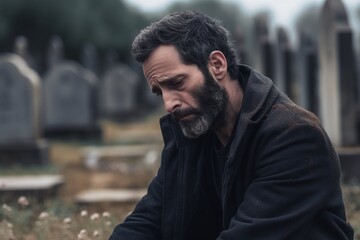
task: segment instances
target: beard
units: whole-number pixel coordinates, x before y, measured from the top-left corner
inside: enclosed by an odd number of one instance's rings
[[[180,119],[179,122],[182,131],[185,137],[195,139],[207,132],[210,129],[215,130],[222,126],[226,123],[226,111],[229,100],[227,92],[213,79],[209,72],[206,72],[204,75],[205,80],[204,84],[193,92],[193,96],[195,100],[198,104],[198,108],[190,108],[179,110],[175,110],[172,114],[173,119]],[[181,118],[188,116],[187,118],[183,119]]]

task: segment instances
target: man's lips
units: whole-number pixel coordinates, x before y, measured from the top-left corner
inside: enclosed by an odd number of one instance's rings
[[[184,110],[186,111],[176,111],[172,113],[172,115],[173,119],[174,119],[179,122],[179,121],[184,120],[187,118],[191,117],[189,116],[196,114],[192,111],[188,111]]]

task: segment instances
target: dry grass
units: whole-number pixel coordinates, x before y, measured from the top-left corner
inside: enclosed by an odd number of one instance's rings
[[[30,199],[27,207],[15,202],[6,202],[0,210],[0,239],[34,240],[39,239],[107,239],[116,224],[122,221],[133,208],[134,204],[123,204],[119,205],[106,203],[94,205],[82,205],[74,204],[74,198],[81,191],[92,188],[137,188],[146,187],[154,173],[125,174],[114,171],[95,171],[84,167],[83,148],[88,145],[81,143],[52,142],[50,150],[51,160],[57,171],[64,175],[66,182],[55,199],[51,199],[45,202],[40,202]],[[161,143],[161,138],[158,120],[158,115],[148,117],[145,121],[123,124],[108,122],[102,122],[104,133],[104,145],[125,144],[133,144],[147,142],[156,142]],[[355,239],[360,240],[360,185],[344,185],[343,190],[348,219],[356,233]],[[47,169],[39,171],[54,171]],[[6,208],[10,206],[11,212]],[[85,217],[84,211],[88,212]]]

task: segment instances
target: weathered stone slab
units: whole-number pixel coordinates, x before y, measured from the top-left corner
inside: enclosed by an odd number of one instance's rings
[[[64,48],[62,39],[58,36],[53,36],[50,40],[50,41],[47,52],[47,68],[50,69],[62,61],[63,61],[64,57]]]
[[[134,114],[136,114],[137,108],[137,104],[139,88],[140,79],[137,73],[130,68],[128,65],[118,64],[108,70],[104,75],[101,82],[101,94],[100,94],[102,114],[107,117],[116,119],[120,120],[125,119]]]
[[[32,201],[38,202],[42,202],[50,198],[55,197],[59,194],[59,191],[64,182],[63,176],[59,175],[22,175],[16,176],[6,176],[0,177],[0,200],[4,202],[12,202],[17,200],[20,196],[24,196],[28,197]]]
[[[352,39],[353,37],[346,10],[341,0],[327,0],[324,5],[321,15],[320,38],[319,50],[320,54],[320,82],[319,86],[320,94],[320,117],[325,129],[336,146],[349,146],[357,143],[356,124],[356,119],[355,114],[358,96],[358,87],[355,63],[354,48]]]
[[[298,103],[298,96],[297,85],[294,73],[294,51],[291,46],[290,40],[286,31],[284,28],[279,28],[277,32],[277,50],[276,55],[277,61],[276,68],[277,66],[276,82],[277,86],[285,92],[289,98],[293,100],[294,102]]]
[[[270,38],[269,34],[268,25],[268,20],[266,15],[259,15],[255,18],[254,29],[254,46],[252,55],[255,69],[262,73],[276,82],[275,73],[275,63],[274,44]]]
[[[152,174],[158,166],[160,161],[160,145],[134,145],[132,146],[122,146],[100,147],[89,147],[84,149],[83,154],[84,161],[86,166],[90,169],[105,171],[117,171],[123,173],[128,174],[136,172],[149,172],[149,174]]]
[[[81,203],[105,203],[103,202],[112,203],[135,203],[139,201],[146,193],[146,189],[133,189],[135,190],[127,189],[123,189],[119,190],[115,189],[92,189],[94,190],[89,190],[81,192],[80,194],[76,196],[76,202]]]
[[[47,73],[44,80],[44,93],[45,118],[46,136],[50,137],[67,138],[100,138],[102,133],[98,121],[97,107],[98,107],[96,95],[97,79],[95,75],[75,62],[67,61],[58,64]]]
[[[308,32],[304,31],[299,31],[300,42],[298,52],[297,71],[297,76],[299,80],[300,88],[299,101],[301,106],[309,110],[319,116],[319,89],[318,66],[318,56],[317,49],[314,38]]]
[[[45,140],[40,138],[42,134],[41,117],[41,110],[40,106],[41,100],[41,82],[39,76],[31,69],[28,66],[24,60],[18,56],[13,54],[5,54],[0,57],[0,165],[19,164],[34,164],[45,163],[48,161],[47,150],[47,144]]]
[[[22,175],[18,176],[0,176],[0,192],[11,191],[31,191],[48,190],[52,188],[56,188],[64,183],[64,178],[60,175]]]

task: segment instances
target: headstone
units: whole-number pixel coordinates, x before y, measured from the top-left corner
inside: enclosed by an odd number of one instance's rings
[[[297,71],[297,75],[299,79],[300,86],[300,92],[299,99],[300,105],[319,116],[319,93],[318,64],[318,59],[317,48],[315,44],[314,39],[308,33],[304,31],[300,31],[299,34],[300,41],[298,53]]]
[[[277,66],[277,72],[276,81],[278,86],[287,94],[289,98],[296,102],[297,102],[297,89],[294,72],[294,52],[291,46],[289,38],[284,28],[279,28],[277,32],[277,61],[276,68]]]
[[[275,73],[274,45],[270,39],[267,22],[268,23],[267,17],[264,15],[260,15],[255,18],[255,28],[254,26],[255,33],[254,38],[253,57],[254,65],[255,69],[262,73],[273,80],[276,84]]]
[[[235,47],[236,50],[241,63],[249,64],[248,63],[248,57],[246,52],[245,41],[245,37],[243,29],[241,26],[239,26],[235,29],[234,33]]]
[[[83,155],[84,163],[86,167],[93,170],[110,171],[117,171],[125,174],[134,173],[145,172],[150,173],[152,176],[154,171],[158,168],[159,160],[160,145],[156,145],[136,145],[104,147],[87,147],[84,151]]]
[[[48,70],[55,66],[55,65],[59,63],[63,60],[64,56],[64,48],[62,39],[58,36],[53,36],[50,40],[50,41],[47,53],[47,66]]]
[[[44,84],[45,132],[47,137],[62,138],[82,138],[87,139],[92,138],[97,139],[101,137],[101,130],[98,122],[96,90],[97,86],[97,78],[93,73],[85,69],[77,63],[71,61],[67,61],[59,64],[54,67],[45,75]]]
[[[16,176],[10,175],[12,176],[0,176],[0,192],[4,193],[15,192],[23,192],[21,193],[27,192],[29,193],[51,191],[57,188],[64,183],[64,178],[60,175],[28,175]]]
[[[99,203],[103,202],[114,203],[135,203],[139,201],[146,193],[146,189],[94,189],[85,191],[79,193],[75,200],[79,203],[83,203],[87,204],[92,203]]]
[[[64,182],[63,176],[59,175],[11,175],[7,176],[0,176],[0,193],[2,197],[2,201],[10,202],[13,201],[21,196],[25,196],[33,202],[42,202],[58,195],[60,189]]]
[[[40,110],[41,96],[40,81],[39,77],[33,70],[29,68],[25,61],[20,57],[14,54],[6,54],[0,56],[0,165],[19,164],[43,164],[48,162],[48,149],[46,141],[41,138],[42,132],[42,128],[40,120],[41,108]]]
[[[119,61],[119,57],[118,53],[114,50],[108,50],[105,55],[104,62],[103,71],[105,72],[116,65]]]
[[[96,74],[98,74],[98,62],[97,57],[98,59],[97,52],[97,51],[94,45],[92,44],[85,44],[82,50],[81,61],[83,66],[87,69],[95,73]]]
[[[15,38],[14,45],[14,53],[24,59],[28,66],[29,66],[34,69],[36,68],[35,65],[34,61],[30,55],[28,49],[28,41],[26,37],[22,36],[18,36]]]
[[[127,119],[138,114],[137,109],[139,86],[140,79],[138,74],[135,73],[131,68],[126,65],[122,64],[118,64],[108,70],[104,75],[101,82],[101,106],[102,112],[104,116],[116,119],[121,120]]]
[[[354,55],[353,36],[349,23],[345,8],[341,0],[327,0],[324,5],[321,15],[321,23],[319,41],[321,42],[320,46],[320,82],[319,86],[320,92],[320,117],[325,128],[335,145],[340,146],[345,146],[357,144],[356,117],[357,91],[358,88]]]

